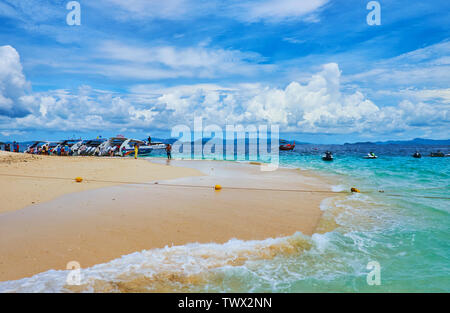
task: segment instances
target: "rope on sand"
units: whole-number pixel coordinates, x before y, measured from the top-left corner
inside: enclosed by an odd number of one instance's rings
[[[284,189],[264,188],[238,187],[227,186],[219,188],[215,186],[196,185],[180,184],[171,184],[154,182],[152,183],[141,182],[123,181],[102,180],[92,179],[83,179],[82,181],[103,183],[122,184],[133,184],[138,185],[159,186],[172,187],[195,188],[212,189],[219,190],[223,189],[230,190],[238,190],[261,191],[286,192],[316,193],[337,194],[342,194],[361,193],[365,194],[372,193],[376,193],[376,191],[364,191],[362,192],[355,188],[352,188],[352,191],[343,191],[321,190]],[[42,179],[49,179],[73,181],[75,179],[65,177],[43,176],[22,175],[1,173],[0,176],[25,178]],[[406,195],[385,193],[385,192],[381,190],[377,192],[386,196],[399,197],[409,197],[422,198],[437,199],[450,200],[450,197],[427,196],[417,195]],[[415,189],[418,190],[441,189],[446,187],[440,187],[436,188]]]

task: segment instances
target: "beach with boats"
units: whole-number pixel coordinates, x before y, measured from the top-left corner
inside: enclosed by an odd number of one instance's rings
[[[366,284],[366,263],[375,260],[383,266],[383,285],[375,287],[380,291],[448,291],[446,265],[450,254],[447,245],[449,214],[448,198],[450,165],[446,156],[450,151],[450,145],[378,144],[317,145],[288,141],[279,143],[289,147],[279,152],[279,168],[275,171],[260,171],[264,160],[250,161],[248,155],[230,160],[205,155],[194,160],[188,155],[173,152],[174,160],[166,160],[165,147],[171,142],[137,140],[117,136],[107,139],[83,140],[64,140],[53,143],[42,141],[19,145],[21,152],[0,151],[0,196],[2,203],[0,214],[0,291],[93,292],[224,292],[299,292],[319,290],[347,291],[370,291],[373,287]],[[67,265],[71,261],[79,261],[83,275],[82,284],[74,286],[66,283]],[[134,159],[134,143],[145,149],[156,147]],[[333,154],[333,162],[325,161],[326,152]],[[422,277],[419,283],[411,283],[418,277]],[[413,157],[419,151],[423,157]],[[378,158],[369,158],[372,152]]]

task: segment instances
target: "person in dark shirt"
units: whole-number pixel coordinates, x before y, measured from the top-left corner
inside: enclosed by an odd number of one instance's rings
[[[172,152],[172,146],[169,144],[167,144],[166,147],[167,158],[170,159],[172,159],[171,150]]]

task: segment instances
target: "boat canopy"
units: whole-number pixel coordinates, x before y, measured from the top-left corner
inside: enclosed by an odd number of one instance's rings
[[[128,139],[124,137],[113,137],[108,140],[111,144],[116,145],[117,143],[117,145],[121,144]]]
[[[94,139],[92,140],[87,140],[82,143],[85,145],[90,146],[94,146],[96,147],[100,145],[107,140],[105,139]]]

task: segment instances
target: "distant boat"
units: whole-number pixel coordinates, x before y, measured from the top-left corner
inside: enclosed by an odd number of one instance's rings
[[[322,156],[322,160],[327,161],[333,161],[334,159],[333,154],[329,151],[328,151]]]
[[[419,152],[415,152],[412,156],[415,158],[421,158],[422,156]]]
[[[379,157],[377,156],[372,152],[371,152],[366,156],[365,155],[364,159],[376,159]]]
[[[445,157],[445,154],[443,152],[437,151],[439,152],[432,152],[430,153],[430,157]]]
[[[280,144],[279,150],[286,151],[290,151],[294,150],[295,146],[295,140],[293,144],[286,144],[288,143],[281,145]]]

